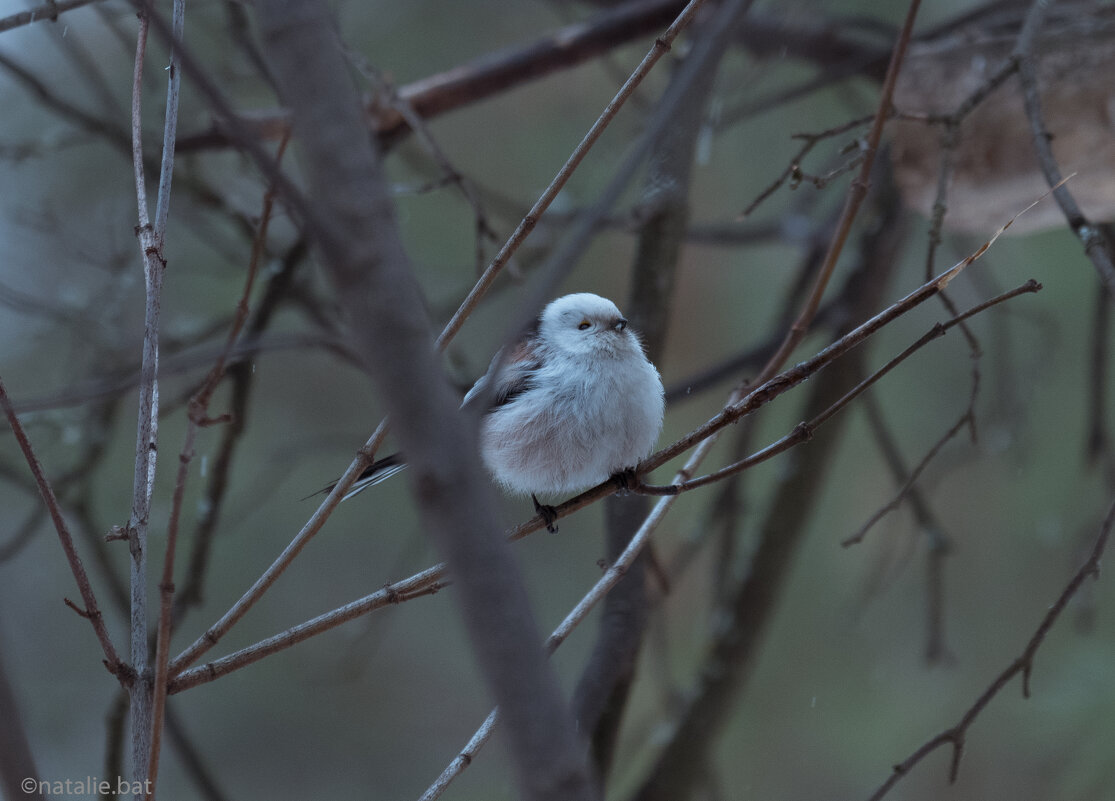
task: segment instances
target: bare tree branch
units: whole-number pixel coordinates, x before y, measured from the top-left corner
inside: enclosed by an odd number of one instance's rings
[[[497,275],[533,228],[614,117],[659,60],[670,48],[674,40],[692,21],[705,0],[691,0],[664,33],[660,35],[646,55],[595,122],[489,266],[438,338],[438,346],[443,347],[458,331]],[[550,282],[555,284],[556,267],[572,260],[572,256],[584,246],[583,242],[595,227],[595,220],[586,219],[578,231],[570,235],[565,247],[550,259],[551,268],[540,270],[544,275],[551,274]],[[599,217],[609,208],[626,183],[626,178],[639,160],[637,156],[649,143],[649,137],[644,135],[643,145],[630,155],[624,169],[619,170],[608,190],[596,204],[595,211]],[[681,92],[675,92],[674,102],[663,102],[659,123],[680,99]],[[541,299],[534,298],[539,302],[526,304],[532,307],[541,305]],[[648,126],[648,132],[653,132],[657,126]],[[541,290],[535,294],[549,295],[547,291]],[[685,88],[684,81],[676,85]]]
[[[141,246],[146,290],[145,315],[132,511],[126,532],[131,560],[131,662],[138,679],[130,686],[132,747],[132,776],[137,781],[148,776],[152,749],[152,689],[148,661],[148,645],[146,570],[149,520],[156,469],[159,408],[158,367],[161,290],[166,261],[164,250],[173,168],[180,77],[176,51],[172,46],[170,74],[163,135],[162,160],[154,224],[149,216],[144,169],[141,104],[143,70],[148,28],[147,5],[141,0],[132,93],[132,153],[139,222],[136,232]],[[184,0],[175,0],[172,43],[180,43],[184,16]]]
[[[264,42],[276,80],[290,109],[312,205],[307,207],[306,225],[322,256],[369,371],[378,384],[409,464],[408,477],[429,533],[449,563],[460,597],[462,614],[490,693],[497,700],[509,730],[509,746],[520,790],[525,799],[589,799],[595,797],[585,755],[555,678],[543,653],[525,587],[499,530],[492,491],[478,459],[475,419],[466,420],[440,368],[420,296],[399,237],[378,154],[369,147],[356,94],[346,75],[346,66],[336,44],[331,16],[325,4],[298,0],[271,0],[258,6]]]
[[[448,584],[448,568],[443,562],[402,580],[390,584],[375,592],[290,628],[280,633],[220,658],[196,667],[184,670],[172,679],[169,686],[169,693],[174,694],[213,680],[257,661],[370,612],[415,598],[433,594]]]
[[[733,700],[750,674],[760,639],[771,617],[817,496],[816,488],[824,476],[838,440],[843,417],[817,431],[813,441],[787,469],[780,480],[760,530],[760,540],[745,576],[726,591],[723,605],[718,611],[721,617],[704,658],[696,687],[688,695],[657,757],[644,773],[632,798],[642,801],[680,801],[691,796],[695,784],[705,775],[712,744],[727,719]],[[892,201],[885,196],[881,201],[883,224],[876,227],[864,247],[863,265],[848,278],[840,297],[852,320],[868,312],[879,303],[894,268],[894,256],[905,235]],[[811,424],[826,422],[845,397],[854,395],[867,355],[861,348],[842,360],[823,380],[813,381],[805,412],[811,423],[798,427],[813,436]],[[847,322],[841,328],[847,334],[854,327]]]
[[[132,98],[132,152],[139,221],[136,232],[140,241],[145,281],[145,317],[131,517],[124,533],[130,551],[130,618],[131,664],[138,677],[129,689],[132,739],[130,771],[133,777],[146,776],[150,749],[151,727],[151,691],[148,672],[147,579],[146,563],[149,516],[155,476],[159,403],[158,398],[158,329],[163,268],[155,234],[149,216],[144,170],[141,113],[143,65],[147,42],[148,22],[146,15],[139,15]]]
[[[56,22],[60,14],[101,0],[50,0],[50,1],[23,12],[16,13],[0,19],[0,32],[2,32],[37,22],[47,21]]]
[[[659,363],[664,352],[676,274],[689,217],[688,199],[697,144],[706,119],[705,112],[723,56],[732,40],[728,35],[714,36],[708,26],[724,24],[719,17],[710,17],[693,34],[694,41],[710,40],[709,55],[694,78],[679,72],[672,77],[688,81],[684,99],[674,115],[677,121],[659,140],[652,152],[641,207],[642,222],[632,274],[629,302],[624,306],[652,362]],[[605,787],[631,686],[647,617],[646,570],[649,552],[644,552],[628,566],[624,577],[605,598],[594,648],[573,692],[573,709],[580,729],[590,733],[596,778]],[[610,564],[621,556],[649,510],[648,498],[610,496],[606,501],[606,561]]]
[[[438,348],[444,348],[458,331],[500,271],[536,224],[538,217],[549,205],[619,109],[680,32],[690,21],[703,0],[692,0],[666,32],[657,39],[654,46],[584,138],[550,185],[495,258],[437,339]],[[285,550],[234,606],[189,647],[170,663],[171,675],[176,675],[195,661],[223,636],[271,585],[322,526],[351,484],[370,462],[387,432],[386,421],[382,421],[376,430],[315,513]],[[244,131],[234,126],[239,143],[284,193],[287,201],[301,213],[308,216],[306,206],[284,177],[279,174],[273,162]],[[178,52],[182,67],[198,85],[218,115],[227,120],[233,120],[231,108],[214,85],[183,46]],[[160,16],[152,14],[150,18],[159,32],[169,38],[170,32]],[[613,193],[618,194],[624,183],[615,180]],[[631,159],[626,175],[634,170],[635,160]],[[664,115],[659,125],[664,125],[668,118]]]
[[[863,159],[858,177],[853,182],[846,195],[844,208],[824,261],[819,270],[811,293],[798,318],[791,327],[783,343],[756,380],[761,383],[777,371],[804,337],[816,312],[859,208],[868,190],[871,172],[885,122],[889,116],[895,86],[910,39],[920,0],[911,0],[902,29],[897,38],[880,94],[880,102],[873,122],[864,144]]]
[[[181,452],[167,529],[167,541],[160,585],[160,610],[157,629],[156,660],[154,678],[151,749],[145,787],[148,798],[154,795],[157,785],[161,741],[168,690],[169,651],[174,597],[174,566],[186,484],[190,465],[195,454],[194,445],[198,431],[201,427],[228,420],[211,420],[208,410],[212,396],[224,376],[230,354],[248,317],[250,298],[264,250],[273,204],[273,190],[265,193],[258,232],[254,241],[244,286],[225,345],[202,385],[189,401],[186,432]],[[184,0],[176,0],[176,29],[180,21],[178,15],[183,12],[179,5]],[[280,144],[279,160],[286,145],[286,140]]]
[[[957,724],[929,740],[902,762],[894,766],[893,773],[870,797],[870,801],[879,801],[923,759],[938,748],[948,744],[953,748],[949,776],[950,783],[955,783],[970,726],[1000,691],[1017,675],[1022,675],[1023,698],[1030,698],[1030,680],[1034,659],[1045,638],[1067,606],[1088,578],[1098,578],[1101,559],[1115,521],[1115,502],[1109,508],[1089,556],[1051,606],[1020,655],[1002,672],[993,681],[968,709]]]
[[[918,526],[928,540],[926,582],[926,616],[927,622],[925,654],[928,664],[935,664],[948,659],[949,653],[944,634],[944,574],[945,558],[952,552],[951,541],[945,529],[918,486],[914,483],[907,492],[911,509]],[[905,461],[877,402],[875,393],[867,393],[863,400],[875,439],[896,482],[906,487],[912,474]],[[964,422],[975,415],[976,386],[974,386],[964,418]]]
[[[811,439],[816,428],[825,422],[893,369],[927,344],[945,334],[948,330],[981,311],[1022,294],[1040,291],[1041,285],[1031,279],[1026,284],[983,303],[943,323],[938,323],[911,345],[853,388],[814,418],[797,426],[786,436],[743,459],[702,477],[691,479],[665,487],[641,487],[637,489],[657,494],[677,494],[690,491],[724,479],[769,459],[796,445]],[[929,455],[935,454],[936,450],[964,426],[970,424],[969,417],[966,413],[958,423]],[[846,546],[858,543],[870,525],[855,534],[841,543]]]
[[[1115,244],[1108,237],[1104,229],[1090,222],[1083,214],[1065,183],[1050,146],[1051,137],[1043,121],[1035,67],[1032,54],[1034,39],[1043,19],[1046,7],[1051,4],[1050,0],[1034,0],[1026,17],[1012,57],[1017,63],[1027,115],[1031,128],[1032,138],[1039,163],[1048,184],[1070,227],[1080,240],[1099,277],[1111,295],[1115,299]]]
[[[629,41],[658,32],[683,12],[686,0],[635,0],[586,22],[573,24],[528,45],[486,55],[472,62],[398,88],[395,94],[398,100],[423,119],[428,119],[497,94],[520,84],[582,63]],[[410,121],[393,103],[382,104],[374,94],[365,104],[378,135],[386,141],[408,133]],[[279,139],[289,125],[288,111],[282,109],[235,116],[236,121],[258,137]],[[181,152],[227,146],[234,144],[220,123],[211,131],[182,138]]]
[[[79,610],[82,616],[89,620],[104,652],[106,666],[126,687],[134,681],[134,673],[119,657],[108,633],[94,593],[53,490],[12,406],[2,381],[0,381],[0,403],[26,460],[53,522],[82,597],[83,609]]]
[[[969,407],[960,417],[929,449],[924,456],[909,474],[902,486],[892,499],[881,507],[859,528],[851,535],[844,539],[841,544],[847,546],[860,543],[868,532],[885,516],[899,508],[905,498],[911,495],[921,474],[941,449],[959,433],[961,429],[970,424],[969,419],[973,411]]]

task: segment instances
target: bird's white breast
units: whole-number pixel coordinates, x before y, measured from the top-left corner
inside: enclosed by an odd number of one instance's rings
[[[483,458],[496,479],[512,493],[550,495],[574,492],[595,485],[622,470],[633,466],[653,449],[661,427],[664,409],[663,390],[657,371],[639,351],[620,358],[610,355],[593,359],[551,355],[526,392],[486,416],[482,436]]]

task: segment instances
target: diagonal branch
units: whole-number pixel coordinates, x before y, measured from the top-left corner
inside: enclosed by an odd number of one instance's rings
[[[26,460],[53,522],[81,595],[84,608],[77,611],[89,620],[104,652],[106,666],[126,687],[134,681],[134,675],[131,670],[119,657],[111,641],[86,572],[74,545],[72,537],[52,488],[25,432],[20,423],[4,387],[0,380],[0,403]]]
[[[447,583],[448,570],[445,564],[438,564],[384,588],[252,645],[200,666],[181,671],[170,683],[170,693],[176,693],[213,680],[369,612],[436,592]],[[935,339],[958,322],[1021,293],[1037,291],[1041,286],[1030,282],[970,309],[961,316],[935,327],[917,342],[854,389],[856,394],[864,390],[920,347]],[[855,396],[850,393],[813,420],[744,460],[728,466],[722,472],[738,472],[768,459],[809,438],[807,431],[820,425]],[[556,508],[562,517],[618,490],[618,482],[610,480],[579,495]],[[517,540],[543,528],[541,517],[534,517],[509,532],[508,539]],[[663,492],[657,494],[672,495],[710,483],[705,477],[661,488]],[[617,574],[622,574],[628,569],[620,558],[615,563]],[[639,487],[638,491],[656,489],[652,487]]]
[[[674,72],[670,80],[685,83],[683,99],[672,115],[676,121],[658,138],[648,158],[648,170],[640,204],[638,244],[629,285],[629,298],[624,306],[641,336],[649,360],[661,364],[678,268],[690,213],[689,198],[696,153],[709,102],[723,58],[733,40],[731,35],[749,9],[745,3],[730,21],[710,15],[691,33],[691,40],[706,54],[700,58],[700,69]],[[629,563],[624,577],[607,596],[600,614],[596,642],[573,690],[572,705],[579,728],[589,735],[596,779],[603,791],[606,787],[634,678],[648,613],[646,580],[647,566],[654,554],[648,553]],[[605,501],[605,560],[610,563],[619,557],[649,511],[650,498],[612,496]]]
[[[566,26],[535,42],[484,56],[468,63],[397,88],[397,98],[417,115],[426,120],[487,98],[528,81],[580,64],[637,38],[658,33],[681,13],[686,3],[681,0],[634,0],[587,21]],[[239,114],[228,118],[254,137],[280,139],[289,128],[289,112],[283,108],[252,114]],[[410,130],[409,117],[391,103],[381,104],[373,97],[365,103],[377,134],[385,140],[397,139]],[[212,130],[182,138],[181,151],[226,147],[237,144],[223,123]]]
[[[368,142],[361,109],[335,36],[336,21],[324,0],[266,0],[257,6],[263,40],[277,87],[292,110],[292,126],[307,187],[303,223],[332,282],[357,351],[383,399],[407,460],[410,489],[431,539],[450,565],[464,624],[488,691],[503,711],[509,732],[508,747],[520,794],[527,801],[587,801],[596,797],[584,751],[553,670],[544,656],[525,583],[506,542],[500,536],[493,489],[480,465],[476,416],[459,410],[459,399],[442,370],[421,293],[404,248],[384,174],[382,153]]]
[[[485,295],[498,275],[532,230],[616,114],[685,27],[691,22],[703,0],[692,0],[655,43],[624,85],[604,110],[487,268],[437,338],[438,349],[444,349],[457,333]],[[226,613],[171,662],[171,676],[181,672],[208,651],[259,599],[323,525],[351,485],[373,459],[387,432],[387,423],[383,420],[315,513],[272,564]],[[303,214],[307,213],[306,203],[284,177],[280,175],[273,161],[244,131],[237,129],[238,142],[283,192],[285,200]],[[219,90],[200,68],[189,52],[183,49],[180,54],[184,70],[189,74],[219,116],[232,120],[230,107]],[[151,20],[160,32],[167,34],[166,23],[153,14]]]
[[[168,692],[173,694],[214,680],[370,612],[415,598],[435,593],[447,584],[447,567],[444,563],[435,565],[408,578],[391,584],[371,594],[351,602],[247,647],[210,662],[183,671],[170,681]]]
[[[805,336],[815,315],[859,209],[868,191],[873,166],[885,123],[891,114],[892,100],[897,80],[912,33],[913,26],[921,0],[912,0],[907,10],[903,26],[897,38],[882,86],[879,103],[874,120],[865,140],[860,171],[847,192],[844,206],[828,251],[815,279],[812,290],[797,319],[792,325],[780,347],[756,380],[761,383],[778,371]]]
[[[60,14],[101,0],[49,0],[49,1],[23,12],[16,13],[0,19],[0,32],[3,32],[37,22],[47,21],[56,22]]]
[[[953,327],[992,306],[1011,299],[1021,294],[1040,291],[1041,285],[1032,279],[1021,286],[993,298],[943,323],[938,323],[912,344],[809,421],[801,423],[784,437],[747,457],[707,475],[661,488],[645,487],[640,489],[671,494],[690,491],[724,479],[767,460],[812,437],[815,430],[888,373],[923,347],[946,333]],[[960,420],[930,453],[930,457],[965,425],[969,424],[970,413],[966,412]],[[862,534],[843,541],[844,546],[858,543]],[[911,483],[921,471],[917,470],[911,478]],[[899,501],[908,488],[898,495]]]
[[[894,766],[893,772],[871,797],[869,801],[879,801],[923,759],[938,748],[947,745],[953,746],[949,777],[951,783],[956,780],[968,730],[979,715],[1002,689],[1017,675],[1021,674],[1023,697],[1030,698],[1030,680],[1034,658],[1054,624],[1087,579],[1099,576],[1100,562],[1115,522],[1115,503],[1111,504],[1090,554],[1049,609],[1020,655],[1003,671],[992,682],[963,715],[957,724],[932,738],[916,750],[904,761]]]
[[[905,482],[891,500],[873,513],[869,519],[851,535],[844,539],[840,544],[847,546],[860,543],[869,531],[885,516],[898,509],[906,497],[910,496],[924,470],[933,460],[939,451],[966,426],[970,425],[972,409],[968,408],[958,419],[929,449],[913,470],[909,472]]]

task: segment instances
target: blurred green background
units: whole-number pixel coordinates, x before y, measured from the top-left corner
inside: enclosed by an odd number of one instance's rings
[[[920,485],[949,538],[944,605],[946,660],[926,664],[926,538],[905,507],[884,519],[857,548],[839,545],[897,491],[858,403],[850,408],[840,448],[756,667],[715,753],[713,799],[865,799],[919,745],[954,723],[1024,646],[1090,548],[1111,495],[1110,479],[1085,459],[1097,277],[1072,234],[1063,229],[1002,239],[951,288],[961,309],[1033,277],[1045,286],[971,322],[983,348],[977,443],[957,436],[927,469]],[[126,618],[110,588],[127,580],[124,545],[95,543],[130,514],[143,291],[131,167],[126,153],[50,109],[8,70],[0,70],[0,373],[51,479],[62,479],[61,498],[118,647],[126,651]],[[171,709],[224,798],[416,798],[459,750],[490,709],[459,626],[452,587],[358,620],[171,700]],[[227,609],[289,542],[316,506],[300,499],[340,474],[380,419],[380,404],[364,375],[329,348],[330,288],[308,260],[252,362],[252,391],[199,607],[189,611],[173,639],[175,654]],[[779,235],[749,246],[686,245],[679,268],[662,373],[668,387],[769,337],[801,258],[794,225],[815,226],[842,201],[847,175],[822,190],[784,187],[741,224],[738,213],[782,171],[800,145],[790,134],[820,131],[875,111],[877,85],[855,78],[709,132],[694,174],[691,222],[744,230],[773,222]],[[1086,585],[1038,652],[1028,701],[1016,679],[972,725],[957,783],[949,787],[947,750],[928,758],[887,797],[908,800],[1106,799],[1115,794],[1112,584],[1107,575]],[[79,596],[10,432],[0,438],[0,658],[15,691],[41,779],[105,776],[107,730],[117,690],[88,625],[61,602]],[[650,43],[643,41],[431,121],[429,129],[457,170],[475,183],[499,234],[509,234]],[[172,201],[162,313],[162,415],[149,592],[154,600],[187,397],[206,372],[242,289],[250,245],[224,210],[202,203],[182,179]],[[214,651],[217,657],[373,591],[436,562],[400,482],[377,487],[342,507],[265,597]],[[430,2],[336,4],[343,38],[398,86],[551,31],[587,12],[564,2]],[[711,631],[716,550],[707,544],[655,609],[622,739],[610,798],[637,786],[679,700],[691,688]],[[0,34],[0,53],[22,65],[53,93],[126,129],[136,22],[130,6],[114,0]],[[409,252],[438,325],[464,296],[476,275],[474,214],[453,186],[422,190],[438,169],[412,137],[395,148],[388,162]],[[909,463],[913,465],[964,410],[970,389],[969,348],[955,330],[886,377],[876,396]],[[544,630],[557,624],[600,574],[602,512],[599,504],[562,521],[559,535],[536,534],[515,545]],[[673,68],[667,59],[603,137],[515,262],[524,275],[561,239],[569,214],[591,203],[645,120]],[[244,6],[203,1],[188,7],[187,40],[241,110],[273,108],[275,99],[229,31]],[[446,368],[464,386],[482,372],[524,293],[520,282],[504,281],[449,349]],[[810,76],[811,68],[789,57],[758,59],[741,50],[730,55],[713,99],[725,109],[771,94]],[[264,181],[243,156],[220,150],[180,156],[179,170],[202,179],[237,213],[258,217]],[[619,224],[601,234],[561,288],[626,299],[634,238]],[[707,536],[711,492],[682,497],[655,538],[663,560]],[[444,797],[455,799],[511,798],[507,767],[498,743],[487,747]],[[669,405],[663,446],[715,414],[739,374]],[[188,489],[179,566],[184,566],[222,430],[202,431]],[[769,491],[799,452],[793,451],[748,473],[739,548],[745,557]],[[873,339],[868,364],[876,368],[948,313],[932,301]],[[905,8],[853,2],[796,2],[759,6],[792,18],[869,16],[896,25]],[[145,78],[144,119],[148,154],[157,154],[165,89],[165,47],[151,41]],[[897,299],[923,280],[928,223],[916,216],[886,298]],[[167,799],[206,798],[172,741],[164,751],[159,791]],[[762,411],[753,443],[773,441],[801,419],[801,389]],[[592,644],[592,618],[553,658],[571,689]],[[261,282],[276,274],[296,232],[278,208]],[[209,127],[207,106],[187,80],[180,119],[181,136]],[[975,250],[986,237],[946,236],[935,265],[941,270]],[[820,143],[806,166],[819,174],[838,162],[853,133]],[[951,19],[969,6],[956,1],[926,6],[918,28]],[[531,515],[528,502],[505,500],[508,526]],[[705,464],[711,469],[730,460],[725,441]],[[804,359],[828,342],[812,336],[796,356]],[[231,403],[226,384],[213,401],[214,414]],[[834,281],[852,268],[854,241]],[[633,210],[636,186],[616,214]],[[25,9],[5,1],[0,16]],[[92,554],[103,547],[110,571]]]

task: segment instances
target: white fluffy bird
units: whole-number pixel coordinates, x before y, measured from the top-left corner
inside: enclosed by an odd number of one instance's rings
[[[510,493],[533,496],[537,508],[546,515],[535,496],[566,494],[586,489],[630,468],[651,452],[658,438],[664,416],[664,392],[658,371],[647,359],[641,344],[614,303],[592,293],[577,293],[555,299],[543,310],[536,329],[525,336],[504,359],[497,356],[486,374],[467,392],[462,405],[489,398],[491,404],[481,420],[480,441],[482,459],[496,481]],[[354,482],[345,499],[385,479],[407,466],[398,453],[376,461]]]

